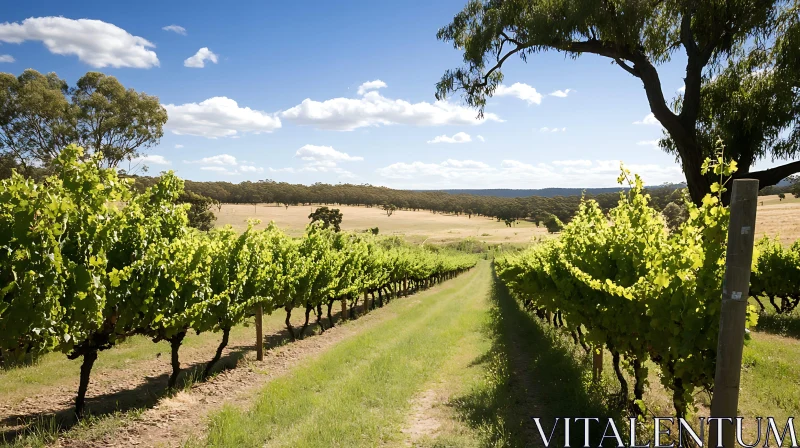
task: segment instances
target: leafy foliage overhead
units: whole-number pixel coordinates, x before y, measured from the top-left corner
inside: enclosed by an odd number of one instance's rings
[[[606,57],[642,83],[652,113],[664,128],[666,136],[661,146],[676,154],[683,166],[691,199],[699,206],[715,179],[701,173],[702,160],[714,153],[714,141],[720,136],[739,165],[738,175],[758,179],[762,186],[774,185],[787,176],[800,171],[800,160],[758,172],[749,171],[755,161],[769,157],[780,160],[791,160],[800,154],[798,127],[800,28],[800,0],[607,0],[471,0],[450,24],[439,30],[438,37],[462,51],[465,65],[445,72],[437,87],[437,99],[443,99],[455,91],[463,91],[466,103],[483,111],[487,97],[491,96],[503,80],[502,65],[514,55],[525,61],[538,52],[557,50],[575,59],[586,52]],[[685,92],[670,105],[664,95],[657,67],[673,59],[680,50],[685,58]]]

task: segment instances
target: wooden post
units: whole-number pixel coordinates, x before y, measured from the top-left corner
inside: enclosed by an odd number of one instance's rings
[[[257,361],[263,361],[264,344],[263,343],[263,307],[261,303],[256,305],[255,316],[256,338],[256,351]]]
[[[342,321],[346,320],[347,316],[346,312],[347,310],[347,302],[346,298],[343,298],[341,301],[341,306],[342,310],[341,312],[341,316],[340,320]]]
[[[369,309],[369,301],[368,292],[366,289],[364,292],[364,297],[363,312],[364,314],[368,313]]]
[[[593,381],[598,381],[602,378],[603,362],[603,349],[602,344],[598,346],[594,346],[592,350],[592,377]]]
[[[733,182],[730,210],[730,220],[726,258],[726,265],[722,288],[722,300],[714,388],[710,416],[714,418],[731,418],[734,422],[738,414],[738,402],[747,305],[749,297],[750,277],[754,240],[759,181],[754,179],[738,179]],[[717,447],[718,423],[722,426],[722,446],[726,448],[735,446],[735,424],[711,422],[708,447]]]
[[[409,295],[408,286],[408,282],[407,278],[404,278],[403,281],[403,296],[405,296]]]
[[[547,311],[547,316],[548,324],[552,325],[553,323],[553,315],[552,311],[548,310]]]

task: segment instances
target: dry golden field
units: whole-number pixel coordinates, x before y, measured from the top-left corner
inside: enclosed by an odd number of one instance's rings
[[[397,210],[389,217],[382,209],[350,206],[331,206],[340,209],[343,214],[342,230],[363,230],[373,227],[378,227],[381,235],[402,235],[411,241],[420,242],[427,240],[431,243],[438,243],[455,241],[470,237],[489,243],[527,243],[535,236],[544,236],[548,233],[543,227],[537,228],[532,222],[520,221],[510,228],[503,223],[490,218],[473,216],[472,218],[424,211],[413,211]],[[288,233],[295,236],[300,235],[309,221],[308,215],[319,206],[291,206],[287,208],[270,204],[246,205],[224,204],[220,212],[214,211],[217,216],[216,226],[231,224],[237,231],[246,228],[248,218],[256,218],[262,221],[259,227],[265,226],[271,220]]]
[[[757,212],[756,230],[759,235],[764,235],[779,236],[783,244],[788,245],[800,238],[800,199],[795,198],[787,193],[787,197],[781,201],[777,195],[765,196],[760,197]]]
[[[341,210],[343,214],[342,229],[347,230],[363,230],[378,226],[381,235],[402,235],[412,241],[419,242],[427,240],[433,244],[460,240],[469,237],[488,243],[529,243],[533,237],[547,236],[546,230],[526,221],[518,221],[512,228],[491,218],[459,216],[423,211],[396,211],[389,217],[382,209],[350,206],[331,206]],[[291,235],[298,237],[309,222],[308,215],[319,206],[292,206],[288,208],[271,204],[247,205],[225,204],[220,211],[214,210],[217,217],[216,226],[231,224],[237,231],[246,228],[248,219],[255,218],[262,220],[261,227],[272,220]],[[759,198],[757,221],[757,232],[761,235],[779,236],[784,244],[790,244],[800,238],[800,199],[789,196],[781,202],[777,196],[764,196]]]

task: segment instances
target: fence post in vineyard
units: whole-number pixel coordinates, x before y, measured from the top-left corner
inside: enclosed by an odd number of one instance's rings
[[[725,271],[722,288],[722,300],[714,388],[710,416],[714,418],[732,418],[732,423],[711,423],[708,447],[722,446],[726,448],[735,446],[735,436],[733,423],[738,414],[738,405],[742,356],[745,331],[746,312],[749,296],[750,277],[754,243],[756,214],[758,199],[758,179],[740,179],[733,182],[730,210],[730,220]],[[722,426],[722,439],[717,441],[718,424]]]
[[[347,300],[348,299],[344,298],[341,301],[341,306],[342,310],[341,313],[341,319],[339,320],[343,321],[346,320],[347,316]]]
[[[592,353],[592,377],[593,381],[598,381],[602,378],[603,362],[603,345],[593,346]]]
[[[368,291],[366,290],[364,290],[364,294],[363,313],[366,314],[369,310],[369,302]]]
[[[256,338],[256,351],[257,361],[263,361],[263,307],[261,303],[256,305],[255,316]]]

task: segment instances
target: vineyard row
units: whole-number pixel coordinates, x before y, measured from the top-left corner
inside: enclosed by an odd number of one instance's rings
[[[173,370],[169,384],[173,388],[180,372],[179,349],[187,332],[222,332],[222,341],[206,369],[206,376],[221,356],[232,328],[254,313],[285,311],[287,329],[292,339],[304,335],[313,311],[323,332],[323,306],[327,307],[328,327],[334,326],[331,309],[337,301],[353,316],[361,295],[367,312],[370,294],[373,306],[412,288],[420,289],[452,277],[475,265],[475,256],[409,245],[390,238],[380,239],[372,235],[335,232],[318,224],[310,225],[302,238],[291,238],[272,224],[258,231],[253,221],[242,234],[226,228],[203,232],[187,227],[187,205],[176,203],[184,182],[169,172],[161,176],[158,183],[141,193],[135,193],[126,179],[120,179],[115,171],[101,167],[101,155],[86,156],[81,148],[70,145],[56,160],[56,174],[39,183],[16,174],[0,185],[0,361],[7,366],[54,350],[64,353],[69,359],[83,358],[76,407],[76,414],[82,415],[91,370],[99,352],[110,348],[132,335],[142,335],[171,344]],[[299,307],[305,307],[305,323],[298,333],[290,324],[291,312]]]

